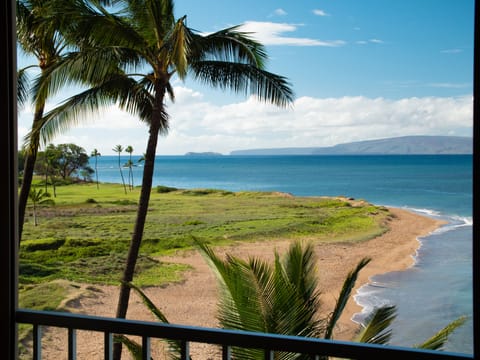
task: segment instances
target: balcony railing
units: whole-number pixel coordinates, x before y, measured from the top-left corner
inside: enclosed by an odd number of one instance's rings
[[[445,352],[420,350],[405,348],[338,341],[271,334],[195,327],[140,321],[90,316],[76,314],[18,309],[16,313],[16,323],[33,324],[33,360],[42,360],[41,350],[42,328],[48,326],[68,329],[68,341],[65,345],[68,350],[68,360],[76,360],[76,330],[85,330],[102,332],[104,336],[104,359],[108,360],[112,359],[113,335],[118,334],[141,336],[143,346],[143,359],[150,360],[150,342],[152,338],[181,341],[182,346],[181,359],[190,359],[189,347],[191,343],[203,343],[219,345],[222,349],[222,359],[227,360],[231,358],[231,347],[264,349],[265,359],[274,359],[275,352],[286,352],[310,355],[311,359],[317,359],[323,356],[329,356],[353,359],[416,359],[420,360],[465,359],[473,359],[473,356]]]

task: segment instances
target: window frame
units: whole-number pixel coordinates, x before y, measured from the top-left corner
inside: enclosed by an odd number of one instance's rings
[[[15,317],[18,305],[18,238],[17,199],[18,195],[17,166],[17,153],[18,145],[17,141],[16,78],[16,44],[15,21],[15,2],[11,0],[0,1],[0,22],[2,29],[0,33],[2,47],[0,51],[0,82],[2,106],[0,108],[0,147],[4,160],[5,173],[1,178],[0,215],[0,282],[4,290],[0,299],[0,325],[2,337],[2,352],[6,359],[17,359],[17,337]],[[480,210],[479,191],[475,185],[480,183],[480,125],[480,34],[480,28],[479,1],[475,1],[475,5],[473,91],[473,208],[472,267],[473,277],[473,318],[474,358],[480,358],[480,324],[479,320],[480,304],[480,243],[473,240],[480,238],[479,225],[476,220],[480,217]]]

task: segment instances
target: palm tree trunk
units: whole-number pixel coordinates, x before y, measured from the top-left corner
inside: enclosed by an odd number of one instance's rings
[[[19,232],[18,236],[19,242],[21,241],[25,217],[25,213],[29,194],[33,178],[34,169],[39,145],[39,138],[38,133],[33,133],[32,136],[25,160],[23,175],[23,179],[19,196],[18,205],[19,217],[18,221],[19,227]],[[37,128],[43,116],[44,108],[44,104],[37,104],[33,121],[32,131]]]
[[[19,197],[19,242],[21,239],[25,217],[26,207],[33,177],[34,168],[37,155],[37,151],[32,151],[27,154],[25,160],[22,183],[20,192]]]
[[[122,278],[122,282],[118,302],[116,316],[118,318],[125,318],[127,313],[130,293],[131,288],[125,284],[132,281],[142,239],[149,203],[152,186],[153,178],[155,157],[160,127],[162,119],[164,91],[159,90],[155,99],[157,106],[154,107],[149,132],[149,136],[147,145],[140,197],[134,229],[127,257],[126,264]],[[121,356],[122,343],[115,343],[113,355],[113,360],[119,360]]]
[[[95,167],[96,181],[96,185],[98,191],[99,188],[98,176],[97,163],[97,157],[99,156],[95,156]]]
[[[120,152],[119,155],[118,164],[121,177],[122,182],[124,189],[124,193],[127,194],[125,181],[124,180],[123,172],[122,171],[120,157]]]

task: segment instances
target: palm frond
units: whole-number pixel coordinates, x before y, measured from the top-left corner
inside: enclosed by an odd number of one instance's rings
[[[213,61],[199,61],[191,64],[191,69],[196,79],[206,84],[223,89],[228,89],[238,93],[251,94],[257,96],[261,101],[270,102],[278,106],[285,107],[293,102],[294,95],[286,78],[260,69],[254,66],[247,64]]]
[[[120,47],[134,48],[143,53],[151,45],[145,39],[137,30],[128,16],[123,16],[126,11],[124,6],[130,2],[114,1],[119,5],[115,7],[116,11],[109,11],[104,8],[105,2],[101,2],[97,1],[93,2],[85,1],[57,0],[54,2],[57,16],[62,22],[65,35],[71,43],[76,43],[82,49],[90,47],[108,47],[114,44]]]
[[[122,74],[124,72],[118,67],[128,65],[137,66],[142,62],[136,53],[127,49],[110,47],[85,49],[78,52],[71,52],[60,59],[52,66],[44,70],[41,75],[35,81],[32,91],[36,100],[44,100],[48,97],[58,92],[63,86],[68,85],[94,86],[100,84],[113,76]]]
[[[26,68],[24,68],[17,71],[17,100],[19,107],[23,107],[25,103],[26,103],[29,96],[29,78],[27,73]]]
[[[155,1],[157,0],[136,0],[134,1],[129,1],[125,10],[134,21],[135,26],[139,34],[141,34],[151,45],[158,49],[165,37],[175,24],[173,1],[169,0]]]
[[[396,306],[384,306],[374,310],[370,316],[366,320],[364,326],[354,340],[360,342],[378,344],[382,345],[386,344],[390,341],[392,333],[391,329],[388,329],[396,316]]]
[[[183,17],[176,22],[171,32],[164,40],[161,47],[160,52],[165,60],[167,66],[171,67],[173,66],[175,71],[181,79],[184,79],[188,71],[188,63],[187,58],[189,51],[190,38],[189,33],[184,25],[185,17]]]
[[[120,342],[127,347],[134,360],[143,360],[142,347],[142,345],[124,335],[120,335],[118,334],[114,335],[114,342]]]
[[[248,33],[238,31],[239,26],[235,26],[204,36],[200,35],[191,30],[192,45],[191,56],[193,61],[208,61],[206,60],[233,62],[248,64],[252,65],[260,69],[264,69],[267,56],[264,46],[250,37]]]
[[[419,348],[433,350],[438,350],[442,349],[452,332],[465,323],[468,317],[462,316],[453,321],[446,326],[438,332],[433,336],[424,342],[420,344],[414,345],[414,347]]]
[[[289,249],[285,257],[285,270],[294,287],[299,294],[305,301],[312,302],[312,307],[319,307],[318,300],[320,294],[317,292],[318,282],[318,278],[316,274],[316,259],[313,246],[310,242],[303,246],[300,242],[295,242]]]
[[[47,143],[58,134],[67,130],[82,120],[86,115],[95,113],[100,108],[106,105],[118,103],[123,108],[129,112],[138,116],[144,121],[148,122],[152,114],[153,99],[151,95],[142,88],[132,79],[125,77],[119,76],[113,78],[97,87],[93,87],[71,97],[45,115],[40,123],[27,135],[27,139],[38,133],[43,143]],[[165,114],[161,116],[163,120],[160,131],[167,131],[168,127],[168,119]]]
[[[344,309],[348,300],[349,300],[352,291],[359,273],[372,259],[367,258],[363,258],[357,265],[355,269],[350,272],[344,282],[342,289],[338,298],[334,309],[328,321],[324,337],[327,339],[331,339],[332,337],[334,328]]]
[[[140,288],[131,283],[126,284],[135,291],[139,295],[141,299],[144,304],[149,310],[160,322],[164,323],[169,324],[167,317],[163,313],[148,297]],[[172,351],[179,357],[181,353],[181,342],[173,340],[167,340],[168,343]],[[141,351],[141,345],[140,348]]]
[[[225,328],[256,331],[265,331],[265,322],[259,310],[261,300],[259,300],[257,292],[258,288],[251,285],[255,280],[251,271],[248,271],[249,265],[244,260],[229,256],[224,260],[220,259],[207,245],[195,240],[199,247],[201,253],[215,272],[219,285],[222,296],[220,297],[218,318],[221,325]]]
[[[127,287],[128,286],[134,290],[140,297],[142,301],[147,307],[150,311],[160,322],[165,323],[169,323],[168,319],[166,317],[161,311],[146,295],[140,288],[135,285],[131,283],[127,283]]]

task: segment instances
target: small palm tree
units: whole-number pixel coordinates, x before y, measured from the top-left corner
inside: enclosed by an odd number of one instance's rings
[[[303,246],[298,242],[294,242],[282,259],[277,253],[273,264],[254,258],[246,260],[227,255],[225,260],[220,258],[207,245],[199,244],[202,253],[212,267],[219,281],[220,293],[218,319],[222,328],[318,338],[333,339],[334,329],[349,299],[359,273],[371,261],[366,258],[361,260],[346,278],[334,309],[326,318],[318,318],[318,312],[320,305],[319,280],[317,275],[316,262],[313,246],[309,244]],[[354,341],[376,344],[388,344],[392,334],[390,326],[396,316],[395,306],[386,306],[376,309],[366,320],[365,325],[361,327]],[[425,342],[414,346],[418,348],[437,350],[442,348],[451,333],[465,322],[465,318],[461,317],[451,323]],[[265,353],[259,349],[233,348],[231,358],[242,359],[264,359]],[[138,287],[130,285],[140,296],[146,305],[159,321],[168,322],[164,315]],[[141,346],[124,337],[117,338],[126,344],[132,353],[140,353]],[[312,358],[299,354],[281,353],[276,355],[282,359],[301,359]],[[172,358],[178,358],[178,343],[171,342]]]
[[[118,165],[121,177],[122,182],[124,189],[125,194],[127,194],[126,187],[122,170],[121,161],[121,153],[123,150],[123,146],[121,145],[116,145],[112,150],[117,153],[118,153]]]
[[[37,209],[38,205],[45,204],[54,204],[54,202],[50,197],[50,193],[46,192],[43,189],[39,188],[38,189],[32,188],[30,190],[29,196],[30,202],[31,200],[33,210],[33,214],[34,226],[38,226],[37,215]]]
[[[133,190],[134,186],[134,181],[132,168],[134,164],[132,160],[133,147],[129,145],[125,148],[125,153],[126,151],[129,155],[129,159],[126,164],[129,170],[129,189],[132,190]]]
[[[101,157],[101,153],[95,148],[91,153],[91,156],[95,158],[95,165],[96,183],[97,189],[99,189],[98,173],[97,166],[97,160],[100,155]]]

